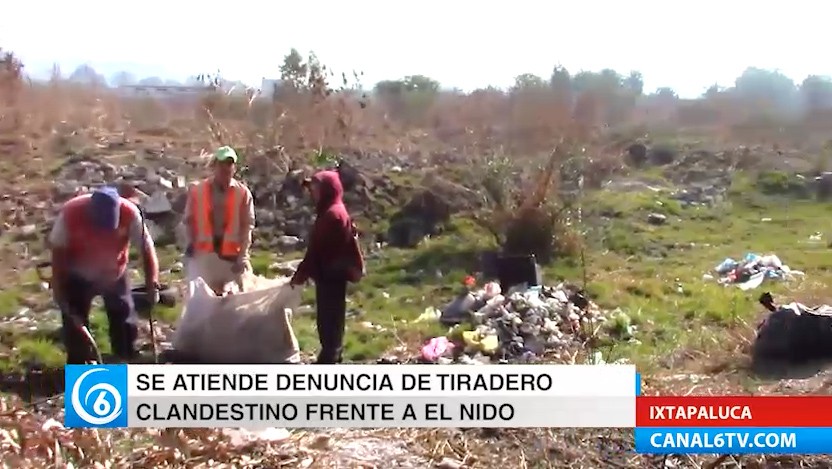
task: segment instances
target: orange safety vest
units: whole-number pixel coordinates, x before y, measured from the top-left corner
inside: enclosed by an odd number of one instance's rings
[[[191,187],[189,195],[191,199],[193,231],[195,238],[193,246],[195,252],[210,253],[215,252],[213,219],[213,209],[212,183],[210,179]],[[241,252],[240,205],[243,198],[243,188],[237,181],[233,181],[226,194],[223,235],[220,245],[220,250],[217,254],[221,257],[237,257]]]

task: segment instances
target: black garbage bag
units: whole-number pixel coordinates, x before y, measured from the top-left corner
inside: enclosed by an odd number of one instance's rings
[[[147,297],[145,285],[133,287],[131,291],[135,307],[137,312],[146,313],[149,311],[149,303]],[[168,307],[175,307],[177,303],[176,299],[177,291],[173,286],[162,284],[164,285],[160,285],[159,294],[159,303]]]
[[[798,303],[776,306],[770,294],[764,292],[759,301],[771,312],[758,327],[752,351],[752,357],[755,362],[768,361],[782,361],[794,363],[805,363],[811,361],[832,359],[832,307],[825,305],[811,308]]]

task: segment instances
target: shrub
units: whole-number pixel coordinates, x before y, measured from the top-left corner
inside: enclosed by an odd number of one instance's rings
[[[574,256],[579,253],[581,245],[580,237],[571,221],[570,212],[562,199],[556,195],[555,186],[557,182],[556,176],[559,164],[565,161],[566,154],[559,145],[550,155],[542,171],[536,172],[538,176],[529,190],[524,190],[528,180],[522,181],[518,175],[519,171],[506,159],[497,157],[484,166],[483,184],[492,200],[492,211],[487,215],[478,219],[494,236],[497,243],[505,254],[516,255],[534,255],[540,263],[546,264],[560,257]]]

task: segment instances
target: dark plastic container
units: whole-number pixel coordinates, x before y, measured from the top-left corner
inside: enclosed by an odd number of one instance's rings
[[[534,255],[510,256],[502,255],[497,258],[496,263],[497,277],[503,292],[507,292],[512,287],[524,283],[531,287],[542,285],[542,273]]]
[[[485,279],[489,280],[499,278],[499,273],[498,266],[500,254],[498,251],[486,251],[481,254],[480,260],[481,264],[481,271]]]
[[[145,314],[149,309],[149,303],[147,300],[146,290],[144,286],[133,287],[131,292],[136,310]],[[166,285],[161,285],[159,291],[159,303],[166,306],[171,307],[176,306],[176,300],[177,292],[176,288]]]

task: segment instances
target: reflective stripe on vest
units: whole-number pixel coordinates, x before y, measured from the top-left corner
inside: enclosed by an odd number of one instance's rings
[[[213,213],[213,188],[209,179],[192,188],[190,194],[194,220],[194,251],[207,253],[215,251],[214,240]],[[225,201],[225,210],[223,236],[220,245],[220,250],[218,254],[222,257],[237,257],[241,251],[240,226],[240,215],[239,210],[241,198],[239,193],[243,190],[237,182],[233,182],[226,194]]]

